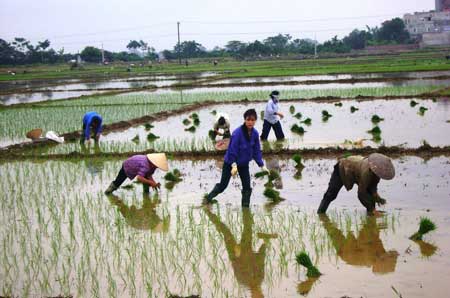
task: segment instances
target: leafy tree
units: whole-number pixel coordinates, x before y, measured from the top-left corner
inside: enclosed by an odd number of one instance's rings
[[[245,49],[245,53],[248,55],[252,56],[265,55],[269,54],[271,50],[268,46],[257,40],[256,40],[252,43],[248,44],[246,48]]]
[[[186,58],[195,58],[203,56],[206,52],[206,49],[199,43],[198,43],[194,40],[190,41],[185,41],[179,45],[178,44],[174,47],[174,51],[181,54],[181,57]]]
[[[90,46],[88,46],[84,48],[81,53],[81,58],[86,61],[89,62],[100,62],[102,57],[101,50],[97,48]]]
[[[142,47],[141,43],[135,40],[131,40],[126,47],[130,50],[135,50]]]
[[[321,52],[341,53],[345,53],[350,51],[351,50],[349,46],[345,45],[343,41],[338,39],[335,35],[331,40],[327,41],[322,45],[318,45],[318,51]]]
[[[368,32],[364,30],[361,31],[357,29],[355,29],[347,36],[343,39],[344,44],[351,48],[356,50],[365,48],[368,42],[371,38],[371,34]]]
[[[230,41],[226,44],[225,49],[228,52],[232,55],[234,56],[241,55],[244,53],[247,45],[244,43],[240,41],[232,40],[234,41]]]
[[[287,52],[288,47],[287,47],[289,42],[292,38],[289,34],[281,35],[283,34],[278,34],[278,35],[271,37],[266,38],[264,41],[264,45],[271,49],[271,53],[276,54],[281,54]]]
[[[305,54],[314,54],[315,45],[315,41],[310,39],[294,39],[289,45],[289,51],[294,53]]]
[[[381,27],[377,32],[376,39],[379,41],[386,41],[398,43],[404,43],[409,41],[410,37],[408,32],[402,19],[400,18],[395,18],[384,22]]]

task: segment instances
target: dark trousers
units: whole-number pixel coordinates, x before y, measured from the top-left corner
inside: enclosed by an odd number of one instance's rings
[[[215,185],[214,189],[208,194],[208,200],[211,200],[219,194],[223,192],[227,187],[231,178],[231,172],[232,166],[224,161],[224,166],[223,164],[221,179],[219,183]],[[244,165],[242,166],[238,166],[238,171],[242,184],[243,188],[242,193],[251,193],[250,175],[249,170],[249,165]]]
[[[123,167],[122,165],[122,167],[118,174],[116,178],[113,182],[115,187],[119,188],[122,184],[127,178],[127,176]]]
[[[339,192],[343,185],[342,180],[339,173],[339,163],[337,163],[334,167],[334,169],[331,178],[329,182],[328,188],[325,194],[324,195],[319,207],[318,212],[319,213],[326,213],[326,211],[331,202],[336,199],[337,196]]]
[[[267,140],[268,136],[272,127],[274,131],[277,139],[278,140],[282,140],[285,138],[281,125],[280,121],[279,121],[274,124],[272,124],[266,120],[264,120],[262,133],[261,136],[261,140]]]

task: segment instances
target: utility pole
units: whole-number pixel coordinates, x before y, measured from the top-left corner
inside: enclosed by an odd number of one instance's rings
[[[318,58],[317,53],[317,39],[315,34],[314,50],[314,58]]]
[[[180,66],[181,64],[181,56],[180,49],[181,51],[180,44],[180,31],[179,26],[180,28],[180,22],[177,22],[178,39],[178,58]]]
[[[102,44],[102,48],[101,52],[102,56],[102,64],[106,63],[105,62],[104,51],[103,46],[103,42]]]

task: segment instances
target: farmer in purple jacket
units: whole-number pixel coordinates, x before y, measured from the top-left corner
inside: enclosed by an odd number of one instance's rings
[[[150,185],[153,189],[157,189],[160,187],[160,183],[157,183],[152,177],[154,171],[158,168],[164,171],[168,171],[168,165],[166,155],[163,153],[152,153],[154,154],[140,155],[135,155],[127,159],[124,163],[116,178],[109,186],[105,192],[108,195],[119,188],[124,181],[128,178],[132,181],[136,176],[138,181],[144,185],[144,191],[148,191]]]
[[[238,171],[243,186],[242,195],[242,207],[249,207],[251,194],[252,190],[250,182],[249,164],[251,160],[255,160],[257,164],[261,167],[263,171],[268,171],[263,162],[258,132],[254,127],[258,115],[254,109],[249,109],[244,114],[245,121],[243,125],[234,130],[231,137],[230,143],[224,158],[224,162],[222,170],[222,174],[220,183],[216,184],[213,190],[205,197],[206,203],[212,203],[214,197],[223,192],[228,186],[231,176],[235,176]]]

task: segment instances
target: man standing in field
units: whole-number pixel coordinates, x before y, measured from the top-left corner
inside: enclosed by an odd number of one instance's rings
[[[352,156],[339,159],[338,163],[334,166],[334,170],[331,177],[328,188],[319,206],[318,213],[325,213],[330,203],[335,199],[343,185],[348,191],[352,189],[354,184],[358,184],[358,199],[366,208],[369,215],[379,215],[375,208],[375,203],[383,205],[387,202],[379,196],[377,192],[377,185],[381,179],[390,180],[394,178],[395,174],[395,170],[391,160],[384,154],[374,153],[365,158],[361,156]]]
[[[267,140],[270,131],[273,127],[277,140],[283,140],[285,137],[281,125],[280,121],[284,116],[279,110],[278,104],[279,100],[279,91],[271,91],[270,98],[266,105],[264,116],[263,131],[262,129],[261,140],[263,141]]]

